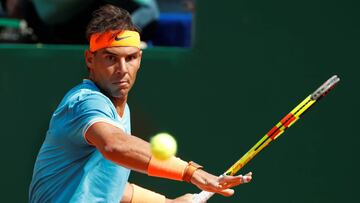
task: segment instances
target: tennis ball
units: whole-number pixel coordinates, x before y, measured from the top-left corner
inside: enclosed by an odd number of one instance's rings
[[[177,145],[176,141],[170,134],[166,133],[162,132],[164,133],[159,133],[152,137],[150,141],[152,155],[156,158],[160,160],[165,160],[170,158],[176,154],[177,149]]]

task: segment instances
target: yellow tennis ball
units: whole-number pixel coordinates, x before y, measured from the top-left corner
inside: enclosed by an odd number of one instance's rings
[[[152,155],[156,158],[161,160],[165,160],[170,158],[176,154],[177,149],[177,145],[176,141],[170,134],[166,133],[159,133],[157,134],[151,138],[150,142]]]

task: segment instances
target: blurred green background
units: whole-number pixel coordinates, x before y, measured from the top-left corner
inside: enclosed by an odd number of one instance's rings
[[[358,144],[360,139],[356,126],[360,120],[358,116],[360,62],[359,58],[360,46],[360,2],[353,0],[290,1],[280,0],[261,0],[221,1],[196,1],[194,44],[192,49],[164,48],[145,49],[141,70],[129,101],[132,112],[133,133],[145,139],[160,131],[168,131],[177,137],[179,148],[178,155],[186,160],[193,160],[205,166],[206,170],[219,175],[237,160],[281,118],[333,74],[338,74],[342,81],[330,94],[310,111],[295,125],[248,164],[241,172],[254,171],[253,183],[236,187],[236,194],[230,198],[216,196],[208,202],[299,202],[358,202],[359,156]],[[80,82],[87,73],[83,59],[84,46],[71,46],[11,45],[1,44],[0,49],[0,89],[2,114],[1,119],[1,165],[0,170],[1,202],[26,202],[34,161],[45,134],[51,114],[66,91]],[[171,197],[200,191],[192,185],[149,177],[133,172],[129,180]]]

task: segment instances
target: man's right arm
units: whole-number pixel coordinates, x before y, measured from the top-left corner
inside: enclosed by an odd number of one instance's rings
[[[97,148],[102,154],[105,158],[110,160],[118,164],[139,172],[147,173],[147,168],[151,158],[151,152],[149,143],[135,136],[128,135],[121,129],[110,124],[103,122],[98,122],[91,125],[85,133],[85,138],[89,143]]]
[[[158,161],[152,157],[149,143],[137,137],[131,135],[127,135],[123,130],[110,124],[103,122],[98,122],[91,125],[85,133],[85,137],[89,144],[94,145],[102,154],[105,158],[130,169],[150,175],[160,177],[177,180],[183,180],[182,177],[184,177],[187,172],[186,162],[174,157],[167,162],[162,161]],[[220,178],[208,173],[201,169],[197,169],[191,176],[189,182],[197,186],[199,189],[221,194],[225,196],[230,196],[235,192],[230,188],[244,183],[243,175],[235,176],[225,176]],[[247,174],[247,182],[251,180],[251,174]]]

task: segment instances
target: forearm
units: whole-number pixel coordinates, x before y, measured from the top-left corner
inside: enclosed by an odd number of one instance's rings
[[[85,134],[85,137],[89,143],[95,146],[102,154],[105,158],[125,167],[144,173],[146,173],[151,156],[150,144],[147,142],[137,137],[131,135],[127,135],[125,132],[118,128],[109,124],[101,122],[99,122],[92,125]]]
[[[149,143],[137,137],[125,134],[125,132],[118,128],[107,123],[99,122],[89,127],[85,135],[86,140],[91,144],[97,147],[97,148],[105,158],[125,167],[153,176],[165,178],[182,181],[183,180],[188,181],[192,174],[188,173],[192,167],[188,167],[188,163],[176,157],[172,157],[166,160],[158,160],[152,157]]]
[[[131,135],[126,135],[119,139],[114,142],[106,146],[101,150],[100,150],[104,157],[118,164],[139,172],[147,173],[148,164],[151,158],[151,152],[149,143],[148,143],[141,139]]]
[[[188,168],[188,163],[176,157],[172,157],[166,160],[159,160],[151,156],[150,144],[134,136],[126,136],[126,138],[119,141],[113,142],[112,147],[106,147],[102,150],[102,154],[108,159],[118,164],[140,172],[153,176],[171,179],[180,181],[185,180],[186,169]],[[186,181],[190,182],[190,179],[186,180]],[[191,177],[191,174],[187,176]]]

